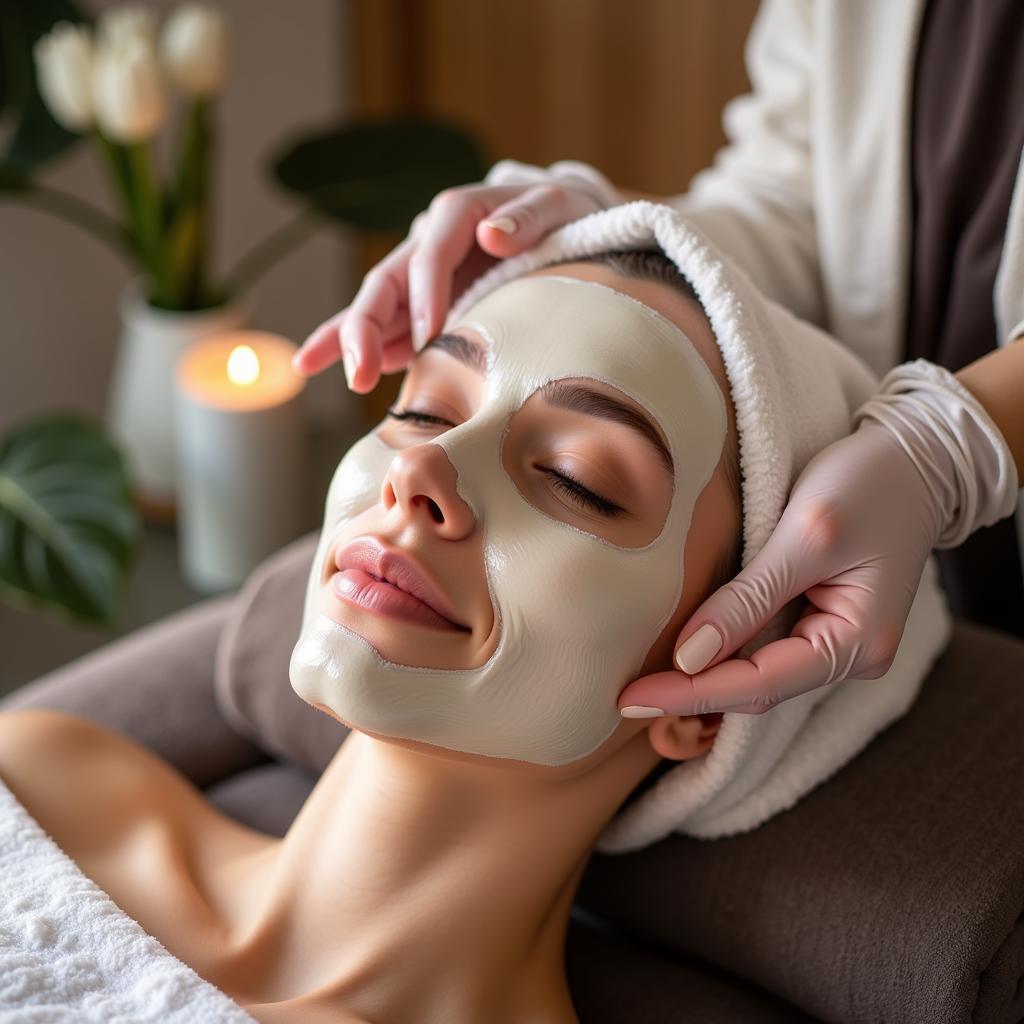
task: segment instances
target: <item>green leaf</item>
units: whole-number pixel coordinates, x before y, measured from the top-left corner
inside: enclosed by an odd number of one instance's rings
[[[415,117],[382,121],[360,121],[293,144],[273,160],[272,169],[278,182],[320,211],[362,230],[406,232],[413,218],[429,205],[434,196],[444,188],[481,180],[486,170],[481,150],[467,133],[444,123]]]
[[[74,413],[40,417],[19,427],[0,441],[0,578],[9,597],[22,604],[58,608],[79,620],[109,624],[115,619],[127,571],[134,560],[140,536],[140,521],[134,506],[122,457],[98,426]]]
[[[65,129],[53,119],[37,89],[32,49],[36,41],[60,21],[87,23],[88,19],[71,0],[0,0],[0,94],[3,104],[0,112],[14,120],[15,126],[8,150],[1,159],[27,173],[56,156],[78,141],[80,136]]]

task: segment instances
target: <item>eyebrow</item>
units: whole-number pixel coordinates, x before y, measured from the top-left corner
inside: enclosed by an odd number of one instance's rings
[[[657,454],[670,478],[674,476],[674,463],[671,455],[657,430],[646,417],[629,406],[612,397],[583,385],[561,381],[552,381],[540,388],[542,397],[550,405],[619,423],[632,430],[648,441]]]
[[[572,384],[561,381],[552,381],[541,388],[542,397],[550,405],[619,423],[636,432],[652,446],[669,476],[674,478],[674,463],[671,455],[657,430],[645,416],[615,398],[580,384]],[[486,352],[482,345],[472,339],[454,333],[442,333],[433,338],[425,348],[438,348],[482,375],[486,372]]]
[[[433,338],[424,349],[437,347],[483,376],[486,371],[486,353],[482,345],[474,340],[452,333],[442,333]]]

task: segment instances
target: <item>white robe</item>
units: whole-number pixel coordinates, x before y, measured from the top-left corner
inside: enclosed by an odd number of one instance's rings
[[[738,262],[766,295],[829,332],[863,358],[879,376],[902,361],[907,306],[911,234],[911,123],[913,78],[925,0],[764,0],[748,39],[746,57],[753,91],[730,102],[723,117],[729,144],[718,153],[712,167],[695,176],[687,192],[669,200],[705,235]],[[998,345],[1005,346],[1024,332],[1024,178],[1019,164],[993,296]],[[1018,533],[1024,554],[1024,491],[1015,509]]]

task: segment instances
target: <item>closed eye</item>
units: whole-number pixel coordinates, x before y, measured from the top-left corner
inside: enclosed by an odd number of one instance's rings
[[[556,488],[571,497],[579,504],[608,517],[613,517],[621,514],[626,510],[597,494],[586,487],[579,481],[565,473],[549,467],[537,466],[537,468],[550,476],[553,484]]]
[[[438,416],[412,411],[399,411],[392,409],[388,409],[386,415],[394,419],[402,421],[409,421],[422,424],[442,424],[449,427],[453,427],[457,424]]]
[[[536,465],[537,469],[549,476],[554,487],[569,497],[578,505],[610,518],[623,514],[626,510],[591,490],[578,480],[565,472],[551,467]],[[396,420],[427,426],[442,425],[446,427],[453,427],[457,425],[442,417],[411,410],[397,410],[389,408],[386,415]]]

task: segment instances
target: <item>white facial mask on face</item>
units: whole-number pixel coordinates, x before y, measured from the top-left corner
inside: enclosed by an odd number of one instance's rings
[[[303,699],[326,706],[355,728],[469,753],[557,767],[585,757],[602,744],[620,723],[617,695],[633,679],[676,608],[682,591],[684,546],[694,506],[720,458],[728,425],[723,395],[702,357],[678,327],[644,304],[600,284],[567,277],[521,278],[501,286],[468,311],[460,326],[474,328],[488,344],[488,369],[480,405],[468,420],[430,440],[443,448],[457,473],[457,489],[484,531],[484,567],[500,630],[495,653],[479,668],[456,670],[401,665],[387,660],[366,639],[317,610],[327,553],[353,516],[380,502],[385,475],[396,453],[373,431],[352,447],[341,462],[329,487],[324,524],[307,586],[302,631],[289,663],[292,687]],[[502,465],[500,448],[511,416],[542,384],[567,377],[588,377],[615,386],[644,407],[664,431],[676,468],[671,506],[658,538],[641,548],[622,548],[553,518],[528,503]]]

